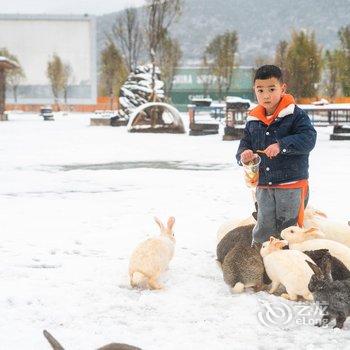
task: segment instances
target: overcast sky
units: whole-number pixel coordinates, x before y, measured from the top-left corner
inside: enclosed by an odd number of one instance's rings
[[[140,6],[144,4],[146,0],[10,0],[8,1],[1,1],[0,14],[16,13],[25,14],[40,14],[44,13],[49,14],[83,14],[87,13],[93,15],[99,15],[114,12],[130,6]]]

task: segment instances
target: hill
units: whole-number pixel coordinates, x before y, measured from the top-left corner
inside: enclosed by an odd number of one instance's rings
[[[317,41],[325,48],[333,48],[340,44],[336,33],[341,27],[350,24],[350,0],[264,0],[185,0],[184,6],[181,17],[171,28],[172,35],[180,41],[184,55],[184,62],[198,61],[205,47],[214,36],[229,30],[236,30],[239,37],[239,50],[240,64],[245,65],[253,64],[256,57],[268,56],[273,57],[276,45],[281,40],[290,40],[291,30],[311,30],[315,31]],[[98,48],[102,49],[104,40],[104,33],[109,32],[113,22],[120,12],[98,17]],[[138,11],[144,11],[141,7]]]

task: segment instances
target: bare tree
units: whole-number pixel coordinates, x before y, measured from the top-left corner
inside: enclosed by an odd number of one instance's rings
[[[150,97],[150,101],[155,101],[157,98],[155,90],[156,57],[161,41],[164,40],[170,26],[175,19],[178,18],[181,12],[182,0],[146,0],[146,7],[148,15],[148,20],[146,33],[148,38],[148,48],[152,66],[152,85],[151,83],[152,93]],[[151,113],[151,124],[153,128],[157,121],[157,112],[154,108]]]
[[[57,106],[59,110],[59,97],[64,90],[66,83],[66,77],[64,64],[59,56],[55,53],[54,52],[52,59],[48,61],[47,68],[47,76],[50,82],[53,96],[54,96],[54,102]]]
[[[64,100],[65,104],[67,104],[68,98],[68,88],[70,84],[69,84],[72,77],[72,68],[70,64],[69,63],[65,63],[63,69],[64,67],[64,84],[63,88]]]
[[[16,104],[17,103],[18,95],[18,88],[20,84],[24,81],[26,77],[22,67],[17,57],[9,52],[6,48],[2,48],[1,50],[0,48],[0,56],[3,56],[9,59],[14,62],[18,65],[18,68],[15,68],[8,71],[6,75],[6,81],[8,85],[12,88],[14,100]]]
[[[180,60],[182,56],[182,52],[179,43],[176,39],[172,39],[169,35],[165,35],[159,46],[158,59],[158,64],[160,68],[161,72],[162,79],[164,82],[164,91],[165,95],[169,98],[172,90],[174,77],[176,72],[176,67],[178,67]]]
[[[113,109],[113,104],[114,96],[119,95],[120,88],[126,79],[128,74],[128,70],[126,65],[119,51],[113,42],[110,42],[108,46],[102,51],[101,55],[100,88],[101,93],[110,97],[110,108]]]
[[[129,71],[131,71],[135,69],[138,63],[139,58],[143,45],[143,33],[140,27],[140,23],[137,10],[134,8],[127,8],[120,17],[116,18],[116,21],[112,28],[112,36],[107,36],[111,39],[116,43],[116,46],[121,48],[123,54]]]
[[[215,76],[218,90],[218,96],[220,101],[224,91],[226,95],[231,87],[235,64],[235,55],[237,51],[238,45],[238,38],[237,34],[234,30],[233,32],[227,32],[221,35],[216,36],[208,45],[205,51],[205,55],[207,56],[210,68],[211,73]]]
[[[154,92],[155,85],[155,65],[156,55],[159,48],[161,41],[164,40],[170,26],[173,22],[179,16],[181,12],[182,0],[146,0],[146,6],[148,13],[148,22],[147,29],[148,45],[149,53],[151,61],[153,67],[152,72],[152,88]],[[152,97],[153,101],[156,98],[155,93],[153,93]]]
[[[18,89],[21,84],[26,78],[25,74],[21,66],[19,67],[9,71],[7,74],[7,81],[9,85],[12,89],[13,93],[14,102],[17,103],[18,97]]]
[[[146,0],[146,4],[148,12],[148,25],[147,32],[149,44],[149,52],[151,56],[151,51],[157,52],[158,47],[163,37],[167,33],[170,26],[175,19],[180,15],[181,11],[182,4],[182,0]]]

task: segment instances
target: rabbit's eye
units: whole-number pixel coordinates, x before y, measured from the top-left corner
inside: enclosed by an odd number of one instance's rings
[[[295,233],[294,230],[289,231],[292,233]]]

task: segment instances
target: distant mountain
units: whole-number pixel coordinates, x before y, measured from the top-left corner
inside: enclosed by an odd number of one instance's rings
[[[275,47],[280,40],[290,40],[290,34],[293,29],[299,30],[303,29],[315,31],[317,41],[325,48],[333,48],[340,44],[336,33],[340,28],[350,24],[350,0],[208,0],[185,0],[184,8],[180,20],[171,27],[171,34],[180,41],[184,55],[183,62],[199,61],[205,47],[214,36],[229,30],[236,30],[239,37],[239,56],[241,65],[251,65],[257,56],[274,56]],[[114,13],[98,17],[97,34],[99,50],[103,47],[103,32],[109,32],[114,19],[121,13]]]

